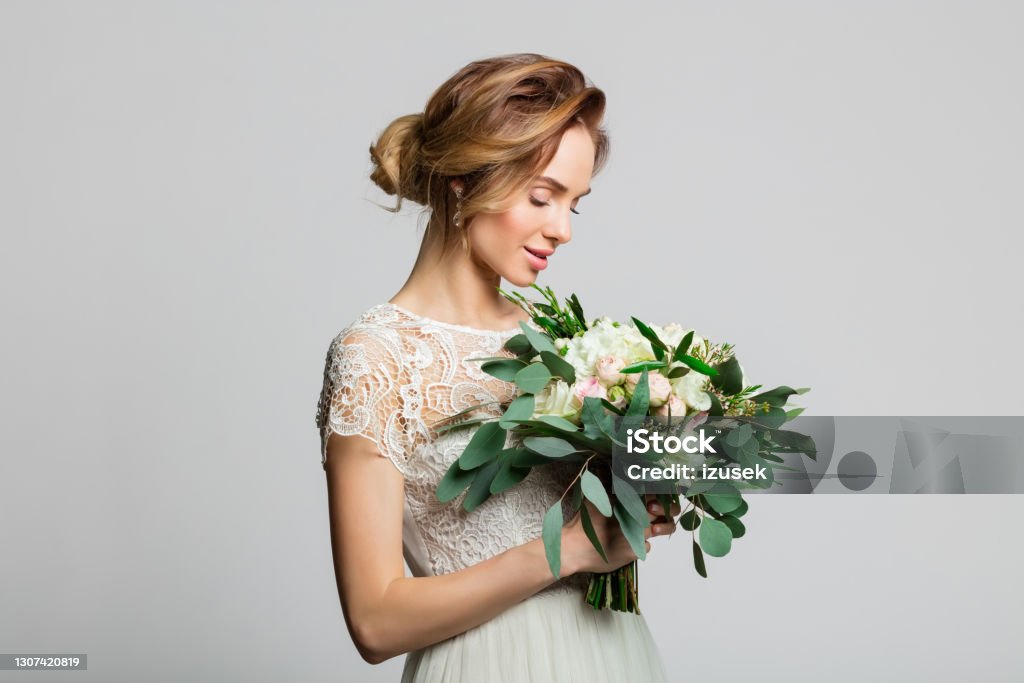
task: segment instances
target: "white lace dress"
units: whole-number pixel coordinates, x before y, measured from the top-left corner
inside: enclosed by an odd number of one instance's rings
[[[368,437],[405,477],[403,548],[405,560],[414,576],[436,575],[458,571],[540,536],[544,513],[563,491],[574,473],[556,466],[537,467],[522,483],[489,499],[469,514],[461,507],[462,497],[442,504],[435,497],[436,486],[452,462],[462,453],[476,426],[437,435],[430,427],[438,420],[483,401],[509,401],[515,394],[515,385],[489,376],[467,358],[510,354],[501,347],[518,329],[500,332],[476,329],[427,319],[388,302],[370,308],[332,340],[326,356],[323,388],[316,417],[321,438],[322,464],[326,468],[326,445],[331,432]],[[436,682],[579,681],[588,683],[634,681],[653,683],[666,680],[659,654],[643,616],[606,610],[596,611],[582,600],[589,575],[579,574],[562,579],[476,628],[407,655],[402,682]],[[489,414],[501,415],[501,408],[494,405]]]

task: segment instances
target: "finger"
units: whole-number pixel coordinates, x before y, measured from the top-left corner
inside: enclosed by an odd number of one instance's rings
[[[681,511],[681,505],[677,502],[672,505],[671,510],[671,515],[674,517],[679,515]]]
[[[645,550],[648,552],[650,552],[651,548],[652,547],[650,542],[649,541],[645,541]]]
[[[649,521],[653,522],[660,517],[664,515],[664,511],[660,503],[656,501],[650,501],[647,506],[649,514]]]

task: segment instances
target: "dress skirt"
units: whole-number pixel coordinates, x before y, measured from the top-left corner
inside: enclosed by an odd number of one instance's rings
[[[407,655],[402,683],[632,683],[663,683],[667,680],[657,647],[642,615],[608,610],[595,610],[585,602],[579,588],[556,586],[551,590],[543,591],[510,608],[489,621],[459,635]]]

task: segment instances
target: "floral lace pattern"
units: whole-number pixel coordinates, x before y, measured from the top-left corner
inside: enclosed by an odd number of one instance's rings
[[[460,506],[465,493],[449,503],[438,502],[434,491],[448,468],[461,454],[478,426],[453,430],[437,435],[432,426],[442,419],[478,403],[497,402],[473,414],[499,416],[517,392],[514,384],[487,375],[472,358],[512,355],[502,346],[518,329],[499,331],[482,330],[426,319],[388,302],[370,308],[332,340],[327,351],[322,389],[315,418],[321,439],[321,465],[326,469],[328,441],[332,433],[364,436],[404,475],[406,506],[403,539],[407,561],[415,574],[444,574],[466,568],[511,548],[540,537],[544,513],[560,497],[577,472],[570,466],[550,465],[534,469],[529,476],[513,488],[493,496],[469,514]],[[586,575],[575,575],[558,581],[549,588],[584,589]],[[570,515],[568,496],[562,506],[566,520]]]

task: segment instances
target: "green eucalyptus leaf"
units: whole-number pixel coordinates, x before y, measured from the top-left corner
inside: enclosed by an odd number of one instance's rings
[[[751,422],[764,427],[770,430],[780,428],[788,419],[785,411],[781,407],[773,406],[767,412],[759,411],[754,415],[748,417]]]
[[[544,363],[538,362],[530,364],[518,371],[514,377],[514,381],[520,390],[526,393],[536,394],[543,390],[552,377],[547,367]]]
[[[816,457],[816,445],[813,439],[807,435],[789,430],[783,430],[779,429],[772,432],[773,441],[784,447],[794,449],[792,452],[797,452],[805,454],[812,458]]]
[[[604,561],[608,563],[608,559],[591,520],[587,506],[581,507],[581,520],[584,531],[587,537],[590,541],[595,549]]]
[[[533,348],[526,335],[521,333],[513,336],[506,341],[504,345],[505,349],[518,356],[524,355],[528,353],[532,354]]]
[[[707,573],[702,551],[695,539],[692,544],[693,548],[693,553],[694,563],[696,570],[700,576],[707,579]]]
[[[599,398],[595,397],[584,397],[581,413],[581,417],[584,427],[583,432],[589,438],[599,438],[603,436],[610,437],[614,427],[613,419],[605,410]]]
[[[738,393],[743,389],[742,384],[743,375],[738,360],[735,356],[732,356],[725,361],[715,366],[719,374],[711,379],[712,385],[726,395],[734,395]]]
[[[737,518],[741,517],[746,513],[748,509],[748,505],[746,501],[742,501],[740,505],[734,510],[729,513],[732,516]]]
[[[724,440],[724,443],[737,448],[741,447],[747,442],[753,438],[753,430],[750,424],[743,422],[740,426],[729,431]]]
[[[646,524],[642,525],[633,518],[617,500],[613,505],[613,513],[625,538],[636,555],[642,560],[646,558],[646,553],[644,531]]]
[[[473,469],[495,459],[504,446],[506,435],[505,431],[496,421],[482,424],[474,434],[463,452],[458,459],[459,466],[465,470]]]
[[[519,325],[532,347],[539,353],[545,350],[557,354],[557,350],[549,337],[531,327],[524,321],[520,321]]]
[[[436,492],[436,496],[439,502],[446,503],[454,499],[471,484],[477,474],[477,470],[463,470],[459,465],[457,459],[451,465],[439,483]]]
[[[557,500],[549,509],[545,515],[542,527],[542,536],[548,563],[554,577],[559,578],[561,566],[561,539],[563,523],[561,500]]]
[[[550,415],[537,416],[537,420],[553,427],[559,430],[569,432],[575,432],[579,431],[579,426],[561,417]]]
[[[484,372],[504,381],[510,382],[514,381],[517,373],[528,365],[524,361],[517,359],[506,359],[497,360],[490,360],[484,363],[481,368]]]
[[[498,494],[514,486],[522,481],[528,475],[531,470],[527,467],[517,467],[512,464],[512,457],[504,458],[500,464],[499,469],[490,485],[489,489],[491,494]]]
[[[713,480],[695,479],[687,488],[685,494],[688,497],[692,497],[696,495],[701,494],[713,488],[717,482]]]
[[[486,465],[478,471],[463,501],[463,507],[467,512],[471,512],[490,497],[490,486],[500,467],[500,465],[496,460]]]
[[[573,512],[578,511],[582,505],[583,497],[582,488],[578,480],[571,488],[571,492],[570,505]]]
[[[550,458],[562,458],[577,451],[576,447],[569,442],[559,437],[550,437],[530,436],[523,439],[523,445],[530,450]]]
[[[725,515],[719,520],[729,528],[732,538],[740,538],[745,535],[745,527],[741,520],[731,515]]]
[[[698,532],[701,546],[704,552],[714,557],[722,557],[730,551],[732,537],[730,528],[722,521],[705,517]]]
[[[708,415],[712,417],[721,417],[724,413],[721,403],[718,397],[714,392],[707,391],[703,392],[708,395],[711,401],[711,405],[708,411]]]
[[[516,448],[509,458],[512,466],[517,467],[531,468],[532,467],[550,464],[552,459],[539,454],[524,448]]]
[[[608,517],[612,516],[612,508],[610,500],[602,482],[598,477],[588,470],[585,470],[581,477],[581,487],[584,495],[595,507],[603,516]]]
[[[704,497],[712,508],[717,512],[721,514],[725,514],[737,509],[743,501],[742,498],[738,492],[733,491],[731,492],[709,492],[704,494]]]
[[[797,390],[783,385],[756,395],[749,397],[751,401],[760,402],[758,403],[766,402],[773,406],[781,407],[784,406],[790,396],[798,393]]]
[[[567,383],[572,384],[576,381],[575,369],[573,365],[566,361],[556,353],[544,350],[540,354],[543,362],[552,375],[563,378]]]
[[[700,517],[697,513],[696,508],[692,508],[681,515],[679,519],[679,525],[685,530],[691,531],[697,528],[700,524]]]
[[[692,370],[688,367],[684,366],[679,366],[672,369],[666,376],[669,379],[676,379],[685,376]]]
[[[515,420],[528,420],[532,417],[534,409],[535,399],[534,394],[523,394],[514,399],[500,419],[499,424],[502,428],[509,429],[516,427]]]
[[[649,524],[650,518],[643,500],[638,492],[626,481],[612,473],[612,488],[618,502],[630,515],[635,521],[645,527]]]

